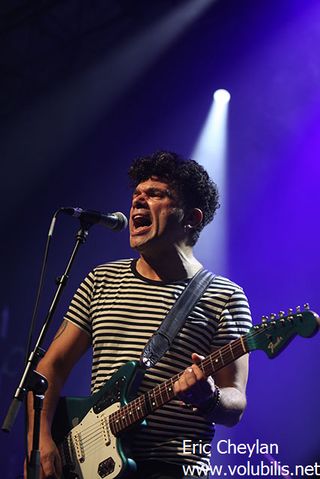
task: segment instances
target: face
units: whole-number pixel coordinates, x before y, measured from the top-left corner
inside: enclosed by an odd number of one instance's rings
[[[153,248],[158,249],[159,246],[163,248],[168,247],[173,244],[181,238],[184,230],[182,225],[183,213],[182,208],[178,207],[178,200],[175,192],[170,188],[168,184],[154,177],[138,184],[133,194],[129,222],[130,234],[130,246],[142,252],[148,249]]]

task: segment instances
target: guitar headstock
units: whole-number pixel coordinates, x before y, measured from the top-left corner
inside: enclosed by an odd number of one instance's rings
[[[259,349],[264,350],[270,358],[275,357],[280,351],[286,347],[296,334],[305,337],[310,337],[314,335],[319,328],[320,324],[318,315],[310,310],[309,305],[305,303],[303,312],[299,309],[301,308],[297,306],[295,314],[290,308],[287,315],[282,311],[277,315],[271,313],[270,318],[263,316],[261,324],[252,327],[246,337],[249,351]]]

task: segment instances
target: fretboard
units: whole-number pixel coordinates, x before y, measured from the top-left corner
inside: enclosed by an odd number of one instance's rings
[[[118,435],[128,428],[137,423],[142,421],[148,414],[161,407],[175,397],[174,389],[173,385],[180,377],[183,373],[183,371],[162,383],[146,393],[139,396],[129,403],[110,415],[109,419],[111,429],[114,435]],[[222,347],[212,353],[198,364],[204,375],[208,377],[248,352],[249,350],[246,339],[246,334]]]

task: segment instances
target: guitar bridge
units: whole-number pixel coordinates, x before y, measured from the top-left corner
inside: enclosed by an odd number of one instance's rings
[[[115,467],[115,461],[110,457],[100,463],[98,469],[98,473],[101,478],[103,478],[109,475],[114,471]]]

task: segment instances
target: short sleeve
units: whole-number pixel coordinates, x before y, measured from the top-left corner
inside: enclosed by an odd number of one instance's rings
[[[212,343],[213,349],[220,347],[241,336],[248,332],[252,325],[251,313],[247,298],[244,292],[241,288],[237,288],[231,295],[221,312],[216,331]]]
[[[66,314],[65,319],[71,322],[83,330],[91,336],[91,306],[93,295],[94,290],[95,278],[94,272],[90,272],[80,285],[73,297]]]

